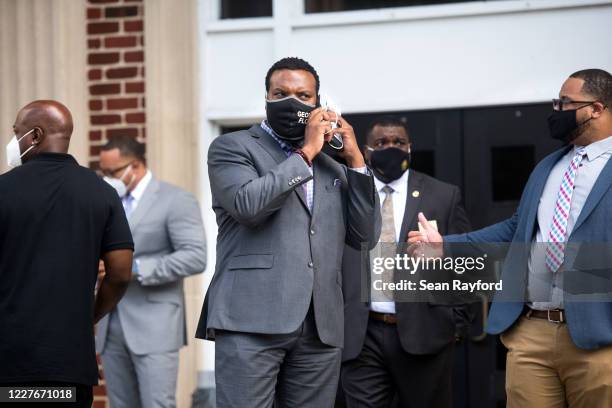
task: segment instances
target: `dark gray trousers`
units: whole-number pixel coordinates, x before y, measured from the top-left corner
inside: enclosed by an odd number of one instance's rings
[[[297,331],[289,334],[258,334],[227,331],[215,331],[215,363],[216,397],[217,408],[310,408],[332,408],[334,403],[340,370],[341,349],[323,344],[319,339],[311,307],[303,323]]]

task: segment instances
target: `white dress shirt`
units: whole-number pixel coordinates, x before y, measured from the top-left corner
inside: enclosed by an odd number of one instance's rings
[[[122,202],[125,208],[128,194],[132,197],[131,216],[137,207],[147,187],[152,179],[152,173],[148,169],[145,175],[138,183],[134,189],[122,198]]]
[[[382,191],[386,185],[390,186],[393,190],[391,194],[393,205],[393,213],[395,228],[396,242],[407,241],[407,237],[400,238],[401,228],[403,221],[407,198],[409,170],[407,170],[400,178],[387,184],[381,181],[374,175],[374,180],[376,189],[379,195],[381,208],[387,193]],[[375,312],[389,314],[396,314],[395,302],[371,302],[370,309]]]

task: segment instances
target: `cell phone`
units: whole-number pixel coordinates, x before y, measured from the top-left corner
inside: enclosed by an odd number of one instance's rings
[[[341,115],[340,109],[336,103],[326,94],[322,94],[321,99],[321,105],[324,111],[331,111],[336,114],[336,118]],[[337,133],[333,133],[331,140],[327,142],[329,146],[336,150],[342,150],[344,147],[343,140],[341,135]],[[337,119],[331,122],[331,126],[332,130],[339,127]]]

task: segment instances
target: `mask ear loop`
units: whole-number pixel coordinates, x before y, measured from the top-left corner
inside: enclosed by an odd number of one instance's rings
[[[37,146],[34,144],[32,144],[28,149],[20,155],[20,158],[22,158],[30,151]],[[20,137],[17,141],[19,142],[24,138],[35,130],[36,129],[32,129]]]

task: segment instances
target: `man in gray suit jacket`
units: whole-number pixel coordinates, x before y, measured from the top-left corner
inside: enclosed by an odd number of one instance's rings
[[[267,120],[247,130],[223,135],[213,142],[209,151],[208,162],[213,204],[219,226],[216,269],[204,305],[197,336],[216,340],[216,390],[218,407],[310,407],[323,408],[333,406],[338,379],[343,338],[343,303],[341,269],[344,242],[357,249],[374,247],[380,232],[380,212],[372,177],[358,148],[352,128],[343,118],[317,107],[319,82],[316,72],[307,62],[297,58],[285,58],[274,64],[267,73]],[[349,168],[339,164],[320,151],[324,142],[332,138],[332,121],[337,121],[340,127],[334,130],[344,141],[343,156]]]
[[[157,180],[146,167],[143,144],[130,137],[119,137],[113,139],[104,146],[100,155],[100,168],[107,181],[116,188],[122,199],[135,244],[133,279],[121,303],[97,327],[96,347],[102,359],[110,403],[113,408],[158,407],[175,407],[175,394],[178,366],[178,349],[187,344],[183,287],[183,278],[202,272],[206,265],[205,238],[200,208],[194,196],[177,187]]]

